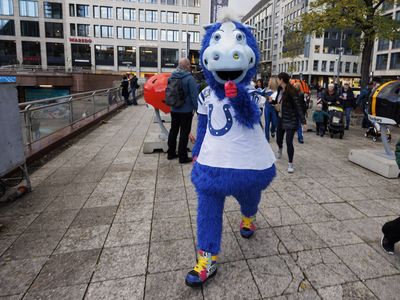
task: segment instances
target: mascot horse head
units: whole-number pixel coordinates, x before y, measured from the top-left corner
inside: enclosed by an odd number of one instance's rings
[[[238,96],[232,99],[231,102],[236,114],[235,118],[243,125],[252,128],[254,124],[259,123],[260,113],[256,103],[252,101],[247,89],[251,79],[256,75],[256,67],[259,60],[259,53],[256,40],[249,27],[236,21],[229,17],[226,17],[221,21],[211,25],[205,26],[206,33],[202,42],[202,48],[200,52],[200,60],[207,83],[214,91],[220,100],[225,98],[224,84],[229,81],[235,82],[238,90]]]

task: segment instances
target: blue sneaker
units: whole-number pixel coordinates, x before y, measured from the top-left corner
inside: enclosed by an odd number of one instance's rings
[[[211,278],[216,274],[217,270],[217,266],[216,262],[217,260],[217,256],[214,256],[210,253],[198,249],[197,258],[197,263],[193,270],[188,273],[185,280],[186,285],[193,287],[197,287],[202,286],[204,282]]]

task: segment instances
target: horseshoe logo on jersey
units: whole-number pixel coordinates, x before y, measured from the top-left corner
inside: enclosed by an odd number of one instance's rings
[[[214,108],[213,104],[209,104],[208,116],[209,122],[209,132],[214,136],[222,136],[229,132],[232,127],[233,123],[233,121],[231,113],[229,109],[231,106],[228,104],[223,105],[223,109],[226,119],[226,123],[222,128],[218,129],[213,128],[211,120],[212,114]]]

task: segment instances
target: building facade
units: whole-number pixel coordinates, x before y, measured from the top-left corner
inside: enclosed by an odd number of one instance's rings
[[[96,73],[109,72],[135,72],[141,77],[147,77],[158,72],[171,72],[176,66],[179,58],[188,56],[193,64],[198,64],[200,43],[203,32],[202,25],[210,22],[210,0],[113,0],[107,1],[79,0],[0,0],[0,65],[35,65],[44,69],[57,68],[69,70],[86,69]]]
[[[400,39],[391,41],[383,39],[380,39],[375,42],[372,63],[372,70],[371,77],[379,77],[385,80],[394,79],[398,79],[400,76]],[[397,2],[397,5],[392,3],[384,3],[383,9],[385,16],[391,17],[399,22],[400,22],[400,2]]]
[[[218,17],[218,13],[221,8],[229,5],[229,0],[211,0],[211,15],[210,19],[211,23],[215,23]]]

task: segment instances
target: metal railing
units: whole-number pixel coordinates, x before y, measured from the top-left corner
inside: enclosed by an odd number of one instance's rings
[[[106,110],[109,112],[111,108],[117,107],[123,104],[123,100],[120,93],[120,87],[93,91],[58,97],[22,103],[19,104],[25,145],[29,145],[43,138],[57,133],[59,130],[72,125],[85,119],[91,118],[95,119],[97,114]]]

